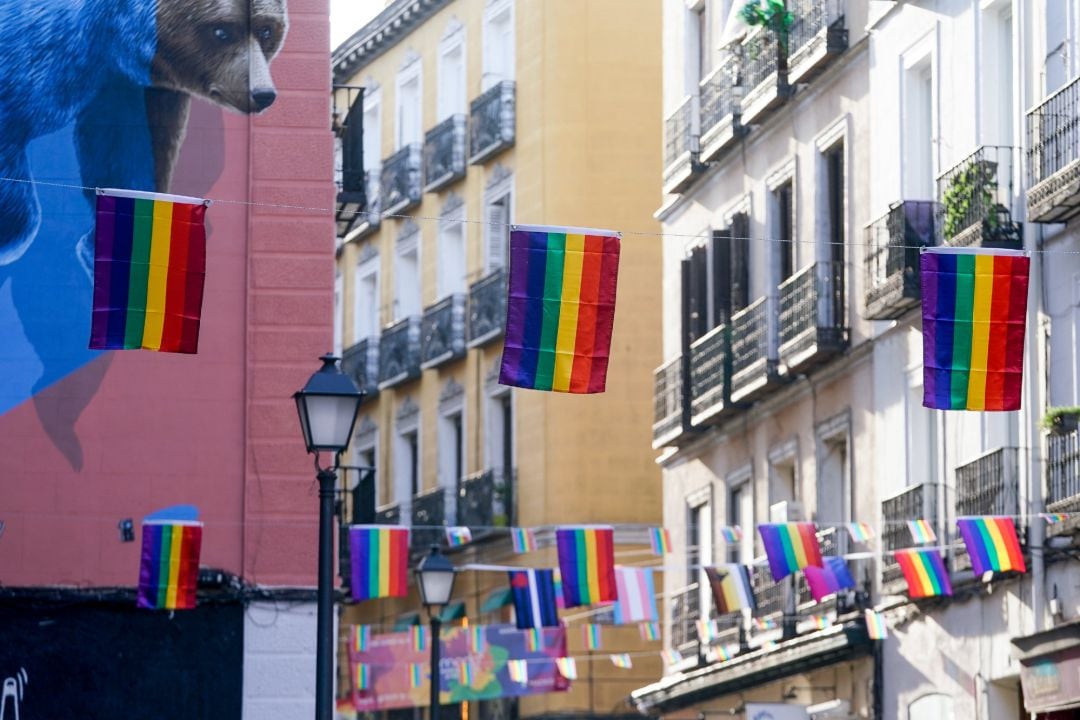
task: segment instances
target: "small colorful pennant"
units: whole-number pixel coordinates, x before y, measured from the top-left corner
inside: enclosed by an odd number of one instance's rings
[[[868,635],[873,640],[880,640],[885,639],[888,635],[888,631],[883,614],[868,608],[864,612]]]
[[[712,650],[717,659],[721,662],[731,660],[736,654],[739,646],[724,645],[720,645],[712,648]]]
[[[660,629],[659,622],[655,621],[639,622],[639,632],[642,639],[648,641],[654,641],[660,639]]]
[[[614,529],[610,526],[565,526],[556,529],[556,540],[566,608],[613,601],[617,600],[614,567]]]
[[[524,685],[528,683],[528,674],[527,661],[523,659],[507,660],[507,667],[509,676],[512,682]]]
[[[812,625],[819,630],[826,629],[832,626],[833,622],[827,615],[813,615],[809,618]]]
[[[721,526],[719,529],[719,534],[722,540],[727,544],[734,544],[740,542],[743,536],[742,530],[740,526]]]
[[[629,669],[633,667],[631,656],[627,653],[622,653],[620,654],[614,654],[610,655],[611,661],[616,668]]]
[[[536,551],[537,547],[534,529],[526,528],[511,528],[511,534],[513,549],[515,553],[519,554]]]
[[[353,647],[355,652],[363,652],[367,650],[370,641],[371,633],[371,627],[368,625],[354,625],[352,628],[352,633]]]
[[[696,629],[700,642],[706,645],[711,644],[717,636],[717,626],[714,620],[697,619],[695,622]]]
[[[410,687],[414,689],[421,687],[423,680],[423,664],[419,663],[411,663],[409,666],[409,675]]]
[[[822,562],[819,544],[814,523],[810,522],[787,522],[789,523],[763,524],[758,526],[768,560],[773,579],[778,582],[791,573],[811,565],[820,567]]]
[[[598,624],[585,624],[584,629],[586,650],[597,650],[601,648],[602,642],[601,636],[602,630],[602,626]]]
[[[174,610],[193,609],[196,605],[196,594],[203,527],[203,523],[195,521],[146,520],[142,526],[142,545],[136,607],[152,609]]]
[[[868,523],[864,522],[856,522],[854,523],[848,523],[846,527],[853,542],[860,543],[867,543],[872,541],[875,536],[872,526]]]
[[[446,527],[446,535],[448,547],[460,547],[472,541],[472,536],[470,528],[461,526]]]
[[[895,551],[895,557],[901,568],[909,589],[909,593],[912,598],[920,598],[947,595],[952,595],[952,589],[942,556],[938,548],[928,549],[907,549]]]
[[[412,646],[415,651],[421,652],[427,650],[427,629],[422,626],[414,626],[410,628]]]
[[[907,521],[907,523],[914,543],[919,544],[926,544],[936,542],[937,538],[935,533],[928,521],[922,518]]]
[[[569,680],[577,679],[577,668],[575,659],[570,657],[561,657],[555,659],[559,672],[563,677]]]
[[[527,646],[530,652],[539,652],[543,647],[543,637],[541,629],[536,627],[526,630],[525,630]]]
[[[352,598],[357,601],[387,597],[403,597],[408,593],[407,576],[409,529],[378,525],[354,525],[349,527]]]
[[[1040,513],[1040,517],[1045,520],[1048,525],[1063,522],[1068,519],[1069,515],[1065,513]]]
[[[486,646],[486,640],[484,626],[477,625],[469,628],[469,631],[471,643],[471,649],[474,654],[479,654],[483,652]]]
[[[614,623],[619,625],[635,622],[658,620],[658,614],[653,569],[616,566],[615,571],[617,594],[618,598],[614,606]]]
[[[751,620],[752,625],[759,631],[763,631],[773,629],[777,627],[776,621],[770,618],[760,618],[756,617]]]
[[[474,681],[474,674],[472,664],[468,659],[464,659],[459,665],[459,684],[465,687],[471,687]]]
[[[650,547],[654,555],[663,555],[671,552],[672,548],[670,533],[668,529],[663,527],[654,527],[650,529]]]
[[[979,576],[989,573],[1000,573],[1012,571],[1026,573],[1026,566],[1013,521],[1010,517],[979,516],[958,519],[957,524],[971,560],[974,574]]]
[[[371,673],[370,666],[366,664],[357,664],[355,671],[354,682],[355,689],[360,691],[369,690],[371,678]]]
[[[749,573],[746,565],[731,563],[705,569],[705,574],[711,588],[718,615],[722,615],[736,612],[746,609],[755,609],[755,603],[751,587]]]
[[[664,664],[668,666],[672,666],[680,663],[683,659],[682,655],[676,650],[673,649],[669,650],[662,650],[660,654]]]

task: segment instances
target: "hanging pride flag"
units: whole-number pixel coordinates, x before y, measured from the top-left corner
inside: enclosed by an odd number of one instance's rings
[[[609,656],[614,666],[621,669],[629,669],[633,667],[631,656],[627,653],[622,653],[618,654],[613,654]]]
[[[658,619],[654,576],[651,568],[615,567],[617,598],[614,608],[614,623],[618,625],[646,621],[654,621]]]
[[[446,533],[447,543],[449,547],[460,547],[472,541],[471,528],[458,526],[446,527]]]
[[[810,522],[789,522],[791,523],[763,524],[758,526],[763,542],[773,579],[777,582],[793,572],[811,565],[820,567],[822,563],[819,545],[814,524]]]
[[[661,650],[661,656],[662,662],[666,665],[671,666],[681,662],[683,658],[680,652],[673,649],[671,650]]]
[[[183,353],[197,353],[206,262],[205,212],[210,201],[197,198],[122,190],[98,190],[96,206],[94,280],[90,349],[139,349]]]
[[[527,528],[511,528],[511,535],[514,552],[520,554],[535,551],[537,548],[535,536],[535,532],[531,529]]]
[[[381,525],[354,525],[349,528],[350,537],[352,598],[357,601],[386,597],[405,597],[407,592],[408,529]]]
[[[510,234],[510,259],[506,330],[499,382],[506,385],[542,390],[577,393],[597,393],[605,390],[615,306],[620,244],[620,234],[609,231],[541,226],[512,226]]]
[[[193,609],[196,604],[196,593],[203,524],[199,522],[159,521],[144,521],[142,528],[143,537],[137,598],[137,606],[141,608],[174,610],[181,609]]]
[[[419,663],[411,663],[409,666],[409,683],[411,688],[414,689],[418,688],[422,685],[423,679],[423,664]]]
[[[719,532],[720,536],[723,541],[728,544],[734,544],[738,542],[742,539],[742,530],[740,526],[719,526]]]
[[[474,681],[474,674],[472,665],[467,659],[463,659],[459,666],[459,683],[464,686],[468,687],[472,685]]]
[[[553,579],[556,603],[557,608],[562,609],[566,608],[561,573],[560,568],[553,568]]]
[[[414,626],[410,628],[412,648],[418,652],[424,652],[427,648],[427,636],[426,629],[422,626]]]
[[[705,568],[706,577],[710,585],[718,614],[722,615],[736,612],[746,609],[755,609],[755,604],[751,588],[749,572],[745,565],[735,563],[731,563]]]
[[[1007,411],[1020,409],[1029,268],[1029,258],[1020,251],[992,250],[981,248],[928,248],[921,253],[920,264],[921,273],[924,355],[924,407],[946,410]]]
[[[576,659],[569,657],[563,657],[554,659],[560,674],[565,678],[569,680],[577,679],[577,674]]]
[[[356,690],[365,690],[369,689],[371,680],[371,673],[369,665],[365,664],[357,664],[355,669],[354,684]]]
[[[909,595],[913,598],[920,598],[947,595],[952,595],[952,589],[942,556],[938,548],[930,549],[907,549],[895,551],[895,557],[901,568],[909,589]]]
[[[703,619],[699,619],[694,622],[700,642],[706,645],[710,645],[717,636],[719,631],[716,621]]]
[[[557,550],[563,585],[564,606],[569,608],[596,603],[609,602],[617,600],[614,567],[613,532],[612,526],[569,526],[556,529]]]
[[[366,650],[370,642],[371,634],[371,627],[368,625],[354,625],[352,628],[352,637],[354,652],[362,652]]]
[[[804,569],[804,574],[812,596],[815,602],[820,602],[826,597],[839,592],[844,589],[853,589],[856,585],[844,558],[835,556],[825,556],[822,567],[809,566]]]
[[[523,659],[517,659],[513,660],[507,660],[507,668],[510,679],[514,682],[523,685],[528,683],[528,672],[527,661]]]
[[[584,629],[586,650],[597,650],[601,648],[602,642],[602,626],[598,624],[585,624]]]
[[[927,520],[921,518],[913,520],[909,520],[907,524],[913,540],[917,544],[926,544],[936,542],[937,539],[936,534]]]
[[[869,523],[863,522],[857,522],[855,523],[848,523],[846,527],[853,542],[862,543],[867,543],[873,540],[875,535],[872,527]]]
[[[713,647],[712,651],[716,658],[721,662],[730,660],[737,654],[738,646],[724,645]]]
[[[1063,522],[1068,519],[1069,515],[1065,513],[1040,513],[1040,517],[1045,520],[1048,525]]]
[[[981,517],[958,518],[957,524],[971,560],[974,574],[980,576],[986,573],[999,573],[1013,571],[1022,573],[1026,572],[1026,567],[1013,521],[1010,517],[979,516]]]
[[[660,627],[658,621],[640,622],[639,625],[639,634],[643,640],[651,641],[660,640]]]
[[[508,571],[509,581],[515,612],[516,626],[521,629],[559,626],[555,595],[552,569],[530,569]]]
[[[761,631],[777,628],[775,620],[768,618],[758,618],[756,617],[751,620],[752,625],[758,630]]]
[[[865,610],[865,619],[868,635],[873,640],[879,640],[884,639],[888,636],[888,632],[883,615],[869,608]]]
[[[671,552],[672,547],[670,533],[667,528],[659,527],[650,528],[650,546],[654,555],[663,555]]]

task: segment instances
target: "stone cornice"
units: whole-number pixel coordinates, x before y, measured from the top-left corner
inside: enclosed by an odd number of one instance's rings
[[[395,0],[373,19],[336,48],[332,54],[333,83],[345,84],[361,69],[402,40],[417,27],[445,6],[452,0]]]

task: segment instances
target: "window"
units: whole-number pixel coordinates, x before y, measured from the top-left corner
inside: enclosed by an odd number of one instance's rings
[[[906,437],[907,485],[911,486],[934,481],[937,475],[937,463],[936,420],[934,412],[923,406],[923,388],[921,367],[909,372],[907,380],[906,413]]]
[[[792,502],[798,499],[797,476],[797,468],[798,448],[796,439],[792,439],[770,451],[768,456],[769,471],[768,495],[771,514],[773,508],[777,503]],[[798,518],[790,518],[792,522]]]
[[[845,200],[844,147],[842,142],[834,145],[822,154],[825,170],[826,196],[826,216],[828,227],[826,237],[829,244],[827,256],[833,262],[843,263],[845,258],[845,243],[844,220]]]
[[[683,262],[682,301],[683,324],[686,347],[719,325],[728,322],[733,313],[747,305],[748,265],[748,242],[743,223],[734,219],[727,229],[713,231],[710,242],[692,247]],[[740,213],[736,218],[745,219]]]
[[[405,397],[398,409],[396,415],[393,449],[393,500],[399,504],[403,519],[410,517],[413,497],[418,494],[422,486],[421,480],[420,453],[420,415],[419,408],[410,397]]]
[[[463,24],[454,19],[439,44],[437,112],[440,121],[457,114],[464,114],[466,110],[466,90],[465,33]]]
[[[934,197],[933,166],[933,100],[931,59],[925,55],[919,62],[905,69],[903,77],[902,120],[903,191],[905,200],[929,200]]]
[[[712,526],[711,507],[707,491],[703,499],[695,498],[688,502],[687,515],[687,535],[686,539],[687,555],[687,584],[697,582],[699,594],[698,603],[702,618],[708,617],[711,600],[711,590],[702,568],[713,563],[712,544]]]
[[[340,357],[343,346],[344,308],[343,295],[344,291],[343,278],[340,272],[335,273],[333,317],[333,342],[334,354]]]
[[[439,224],[438,235],[438,289],[440,298],[455,294],[467,292],[466,275],[466,252],[463,220],[465,216],[464,205],[459,205],[453,210],[443,215]]]
[[[500,489],[499,493],[502,497],[497,499],[495,505],[496,515],[505,522],[512,523],[515,516],[515,483],[514,479],[515,449],[513,397],[511,392],[501,392],[497,394],[489,392],[486,405],[485,453],[487,466],[493,473],[496,487]]]
[[[412,144],[421,143],[423,138],[422,117],[421,62],[418,55],[408,61],[398,75],[396,86],[396,150]]]
[[[773,243],[773,256],[775,260],[775,270],[774,281],[778,286],[794,274],[796,252],[794,212],[793,181],[789,179],[774,189],[771,194],[772,201],[769,236]]]
[[[397,320],[421,314],[421,301],[419,245],[420,234],[418,228],[413,227],[406,230],[405,234],[398,238],[396,251],[394,287],[395,291],[394,318]]]
[[[440,485],[446,488],[455,488],[465,473],[464,468],[464,437],[462,412],[458,411],[451,414],[444,415],[440,418],[439,439],[439,451]]]
[[[1009,2],[998,2],[983,9],[982,56],[983,60],[979,68],[982,84],[982,117],[984,124],[982,135],[982,144],[1009,146],[1013,145],[1013,117],[1014,111],[1013,74],[1014,60],[1012,31],[1013,27],[1011,6]]]
[[[378,254],[358,262],[356,269],[354,292],[354,342],[377,335],[380,328],[379,312],[380,308],[379,285],[379,257]]]
[[[363,124],[363,166],[365,171],[369,173],[376,171],[381,167],[382,153],[381,112],[381,90],[376,86],[367,90],[364,95]]]
[[[515,75],[514,18],[514,4],[512,0],[489,0],[484,13],[483,40],[483,65],[481,81],[483,91],[504,80],[513,80]]]
[[[690,88],[691,93],[697,93],[697,84],[709,74],[712,68],[712,46],[711,35],[712,14],[710,10],[710,0],[699,0],[697,7],[692,10],[691,25],[694,37],[692,45],[696,50],[696,57],[693,58],[696,69],[694,80],[694,87]]]
[[[729,494],[728,505],[728,526],[738,526],[744,531],[742,540],[727,547],[728,561],[747,563],[752,559],[753,551],[753,537],[752,488],[748,478],[732,486]]]
[[[484,227],[485,251],[485,272],[489,272],[497,268],[505,267],[508,255],[509,235],[509,226],[512,220],[512,178],[508,176],[489,187],[485,200],[485,217],[486,223]]]
[[[825,524],[836,523],[847,523],[852,521],[852,491],[849,428],[846,414],[823,424],[818,428],[817,508],[818,514],[817,520]],[[839,553],[846,551],[847,533],[838,531],[835,535]]]

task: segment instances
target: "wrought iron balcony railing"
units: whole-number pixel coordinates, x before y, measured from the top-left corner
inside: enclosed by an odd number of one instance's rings
[[[898,318],[920,303],[919,248],[938,245],[941,234],[941,205],[931,201],[903,201],[893,206],[886,215],[871,223],[866,232],[865,279],[865,318],[873,320]]]
[[[686,386],[683,379],[685,370],[683,357],[681,355],[654,370],[654,402],[653,447],[657,449],[675,443],[689,427],[689,415],[687,405]]]
[[[357,386],[365,395],[361,402],[369,400],[378,394],[379,370],[379,336],[373,336],[362,339],[344,351],[341,362],[342,371],[353,379]]]
[[[775,622],[779,627],[784,605],[784,584],[774,581],[768,566],[756,565],[751,568],[750,574],[752,590],[756,607],[753,613],[753,618],[769,619]]]
[[[1026,129],[1027,133],[1028,184],[1027,197],[1029,221],[1046,223],[1063,222],[1080,212],[1080,158],[1080,76],[1056,91],[1027,113]]]
[[[666,193],[679,193],[686,189],[701,169],[698,159],[699,119],[699,99],[697,95],[687,97],[679,107],[666,118],[664,128],[664,169],[663,188]]]
[[[779,359],[786,366],[789,373],[796,373],[825,362],[843,351],[847,344],[847,329],[845,301],[845,268],[842,262],[829,261],[816,263],[800,271],[779,286]]]
[[[357,238],[365,236],[379,227],[381,223],[381,170],[377,168],[363,172],[363,180],[365,191],[361,193],[342,191],[342,185],[338,185],[338,191],[335,217],[337,234],[340,242],[347,236]]]
[[[401,524],[401,508],[400,503],[393,503],[376,510],[374,520],[374,524],[395,525]]]
[[[380,358],[379,363],[379,388],[385,389],[419,377],[421,372],[420,361],[420,335],[421,317],[413,316],[401,320],[383,331],[379,347]]]
[[[495,493],[494,474],[490,469],[461,479],[458,488],[457,511],[457,524],[462,526],[487,528],[494,526],[494,507]],[[478,535],[475,530],[472,535]]]
[[[734,408],[730,398],[732,365],[730,348],[731,332],[727,324],[721,324],[694,342],[690,348],[690,405],[691,425],[698,426],[713,421]]]
[[[499,337],[503,333],[506,314],[506,281],[505,270],[500,267],[470,285],[469,291],[468,334],[468,347],[478,347]]]
[[[1012,221],[1013,173],[1013,147],[983,146],[939,177],[937,181],[938,198],[943,208],[943,240],[946,245],[964,247],[979,246],[998,248],[1020,249],[1022,245],[1022,224]]]
[[[738,137],[744,133],[740,122],[742,87],[738,85],[739,61],[737,54],[729,54],[715,71],[702,80],[699,87],[700,109],[700,158],[703,163],[715,158]]]
[[[762,297],[731,317],[731,384],[730,397],[733,402],[748,400],[775,384],[778,378],[778,367],[776,339],[770,329],[769,313],[774,304],[773,298]]]
[[[382,169],[382,194],[384,215],[397,214],[420,203],[422,192],[422,147],[418,142],[405,146],[386,159]]]
[[[701,613],[700,602],[701,592],[697,583],[692,583],[686,587],[673,593],[671,601],[671,616],[672,648],[678,651],[685,658],[698,656],[701,648],[696,627],[697,620],[701,619]]]
[[[983,455],[969,463],[956,468],[956,516],[996,515],[1019,516],[1019,473],[1018,452],[1016,448],[1000,448]],[[970,559],[965,550],[959,550],[954,557],[954,569],[960,570],[970,568]],[[1021,517],[1016,519],[1016,527],[1019,537],[1023,543],[1024,524]]]
[[[437,488],[430,491],[413,496],[411,510],[410,546],[413,551],[421,553],[426,551],[432,545],[443,545],[446,539],[445,530],[447,523],[447,490],[443,488]]]
[[[937,509],[937,483],[924,483],[909,487],[894,497],[882,501],[882,550],[889,551],[912,547],[913,543],[907,521],[925,518],[937,537],[941,537]],[[903,578],[897,563],[887,554],[883,560],[882,577],[882,585],[892,585]]]
[[[511,81],[502,81],[488,89],[470,103],[470,164],[481,164],[498,153],[514,145],[516,133],[516,116],[515,83]]]
[[[794,16],[794,20],[788,32],[788,82],[793,85],[798,82],[807,82],[822,71],[832,59],[844,51],[848,45],[848,32],[845,26],[846,0],[788,0],[787,6]]]
[[[425,309],[421,324],[421,369],[427,369],[466,356],[465,322],[465,312],[466,296],[462,294],[449,296]]]
[[[740,46],[742,75],[740,84],[744,89],[740,107],[741,123],[746,126],[758,120],[768,111],[782,104],[791,93],[787,78],[787,63],[786,50],[779,42],[774,32],[759,27],[750,33]]]
[[[1080,430],[1074,429],[1069,433],[1053,434],[1048,437],[1047,482],[1047,511],[1052,512],[1080,512]]]
[[[424,163],[425,191],[430,192],[439,190],[464,177],[466,173],[466,133],[467,119],[464,113],[448,117],[426,133],[424,147]]]

